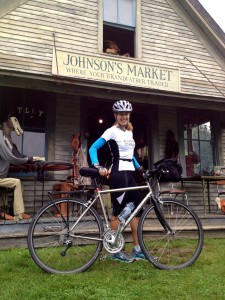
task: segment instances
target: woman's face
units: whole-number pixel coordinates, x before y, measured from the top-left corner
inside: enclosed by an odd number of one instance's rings
[[[120,126],[126,126],[128,123],[130,119],[130,113],[128,112],[122,112],[120,113],[114,114],[116,120]]]

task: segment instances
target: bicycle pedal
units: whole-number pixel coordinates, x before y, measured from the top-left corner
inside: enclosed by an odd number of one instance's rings
[[[107,257],[106,253],[105,255],[102,255],[99,259],[99,260],[104,261],[105,261]]]

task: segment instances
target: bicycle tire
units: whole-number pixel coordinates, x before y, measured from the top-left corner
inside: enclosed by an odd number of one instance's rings
[[[97,211],[91,206],[71,232],[69,230],[74,222],[87,207],[87,203],[77,199],[64,198],[48,204],[39,210],[34,217],[28,229],[28,235],[27,239],[28,247],[31,256],[34,261],[40,268],[49,273],[62,274],[68,274],[84,272],[96,261],[102,249],[103,244],[102,240],[103,232],[103,223]],[[62,217],[60,210],[62,204],[67,205],[67,217]],[[55,217],[56,205],[58,208],[58,213],[60,217]]]
[[[174,270],[188,267],[194,263],[201,253],[204,241],[204,235],[202,226],[199,218],[192,208],[177,200],[169,198],[166,198],[161,201],[160,207],[168,223],[173,230],[173,234],[166,232],[156,215],[154,205],[150,204],[144,211],[139,221],[138,228],[138,237],[140,246],[147,260],[151,262],[156,268],[167,270]]]

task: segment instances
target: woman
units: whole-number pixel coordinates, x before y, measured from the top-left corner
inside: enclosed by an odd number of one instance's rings
[[[104,132],[102,136],[91,146],[89,152],[92,164],[98,169],[101,176],[106,176],[108,171],[103,167],[99,165],[97,151],[108,142],[112,157],[112,164],[110,172],[110,188],[112,189],[136,186],[136,181],[135,183],[132,172],[136,169],[142,172],[142,168],[134,157],[134,153],[135,143],[133,139],[133,128],[130,122],[130,116],[132,109],[132,104],[125,100],[119,100],[113,105],[113,109],[115,120],[115,124]],[[141,201],[141,197],[139,191],[133,191],[116,193],[112,193],[111,195],[113,207],[112,217],[110,223],[112,230],[116,230],[120,222],[118,217],[128,203],[133,202],[135,209]],[[134,244],[133,250],[130,256],[128,256],[122,251],[114,254],[111,258],[125,262],[132,262],[137,259],[145,259],[138,243],[137,231],[138,221],[142,211],[140,211],[136,217],[131,221],[131,227]]]

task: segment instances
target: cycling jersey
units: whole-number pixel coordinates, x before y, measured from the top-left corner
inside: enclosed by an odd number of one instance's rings
[[[124,131],[115,125],[105,131],[101,137],[101,138],[96,141],[91,147],[89,151],[90,157],[93,164],[98,164],[97,152],[99,148],[100,148],[107,142],[109,146],[111,152],[112,158],[112,165],[111,172],[118,171],[133,171],[140,166],[134,156],[134,152],[135,144],[132,131],[125,130]]]
[[[125,130],[125,131],[114,125],[110,128],[106,130],[100,138],[90,147],[89,152],[92,164],[99,164],[98,160],[97,151],[107,142],[111,151],[112,159],[111,174],[109,179],[110,183],[110,188],[118,188],[131,187],[136,186],[132,173],[136,169],[141,166],[139,164],[133,155],[135,146],[135,144],[132,131]],[[128,202],[134,202],[135,208],[138,206],[141,201],[141,197],[138,190],[132,190],[128,192],[116,192],[111,194],[111,197],[113,205],[113,210],[112,215],[117,216],[121,212]],[[136,217],[140,217],[142,210],[140,210]]]

